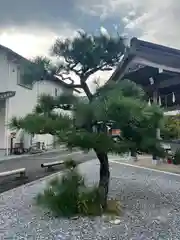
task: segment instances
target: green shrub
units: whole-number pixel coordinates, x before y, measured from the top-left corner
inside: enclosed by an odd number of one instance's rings
[[[66,160],[65,163],[64,163],[66,168],[73,170],[77,165],[77,163],[72,159],[70,158]]]
[[[180,165],[180,149],[177,149],[174,155],[173,163],[176,165]]]
[[[85,181],[81,174],[80,174],[76,168],[71,169],[66,172],[62,177],[53,179],[54,180],[50,181],[43,193],[38,194],[37,199],[37,204],[47,208],[55,215],[58,216],[70,217],[76,215],[91,215],[96,216],[102,214],[102,208],[99,195],[98,187],[94,186],[90,188],[85,185]],[[68,165],[72,166],[71,164]]]

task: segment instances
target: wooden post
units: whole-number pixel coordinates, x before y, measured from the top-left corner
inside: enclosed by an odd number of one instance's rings
[[[158,102],[158,93],[157,89],[154,89],[153,94],[153,101],[156,105]],[[152,163],[157,165],[159,161],[159,158],[154,154],[153,153],[152,159]],[[160,130],[158,127],[156,130],[156,137],[159,141],[160,139]]]

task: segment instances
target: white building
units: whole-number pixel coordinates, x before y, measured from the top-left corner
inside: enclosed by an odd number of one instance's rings
[[[9,49],[5,47],[0,45],[0,150],[1,154],[7,154],[10,147],[10,137],[11,131],[7,126],[9,122],[13,116],[22,117],[31,112],[36,105],[38,96],[44,93],[54,95],[52,96],[58,95],[65,91],[73,92],[67,86],[57,79],[52,81],[46,80],[40,81],[30,85],[23,84],[21,72],[25,63],[29,61],[18,54]],[[45,142],[49,141],[49,136],[43,136]]]

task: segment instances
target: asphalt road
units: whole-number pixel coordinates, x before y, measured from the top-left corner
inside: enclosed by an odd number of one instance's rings
[[[17,159],[12,159],[0,162],[0,172],[9,171],[14,169],[25,168],[26,168],[26,176],[25,178],[21,178],[17,175],[18,176],[14,176],[0,177],[0,193],[21,185],[35,180],[49,175],[62,169],[63,169],[63,166],[58,166],[54,167],[54,169],[49,171],[46,169],[42,169],[41,166],[42,163],[64,160],[70,157],[74,159],[74,160],[81,161],[90,160],[88,159],[96,156],[92,153],[88,154],[88,156],[82,152],[80,151],[74,152],[72,153],[65,150],[59,150],[61,151],[57,152],[46,153],[39,156],[37,155],[33,155],[29,157],[24,157]]]

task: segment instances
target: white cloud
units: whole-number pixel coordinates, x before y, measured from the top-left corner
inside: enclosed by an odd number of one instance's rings
[[[13,34],[5,31],[0,36],[0,44],[1,44],[10,48],[21,55],[25,57],[32,57],[38,55],[47,54],[48,49],[49,49],[52,38],[46,35],[46,36],[41,35],[39,36],[32,34],[19,33],[19,32]]]
[[[117,18],[127,24],[125,30],[131,31],[131,35],[137,35],[137,33],[141,32],[141,38],[158,43],[163,44],[174,47],[180,48],[180,33],[179,29],[180,21],[180,14],[179,16],[180,8],[180,0],[165,0],[161,1],[153,0],[98,0],[98,5],[96,0],[87,1],[83,0],[79,0],[81,3],[80,7],[82,11],[86,11],[89,15],[99,16],[104,19],[108,19]]]
[[[0,44],[5,46],[13,50],[23,56],[28,58],[33,57],[39,55],[48,55],[50,47],[51,47],[57,37],[65,38],[66,37],[71,37],[75,31],[73,27],[65,24],[60,27],[61,31],[59,32],[52,31],[49,29],[43,29],[39,27],[39,28],[32,26],[27,26],[26,29],[19,28],[13,27],[14,28],[1,29],[0,36]]]
[[[122,18],[122,21],[126,24],[128,24],[130,21],[130,19],[126,16]]]

